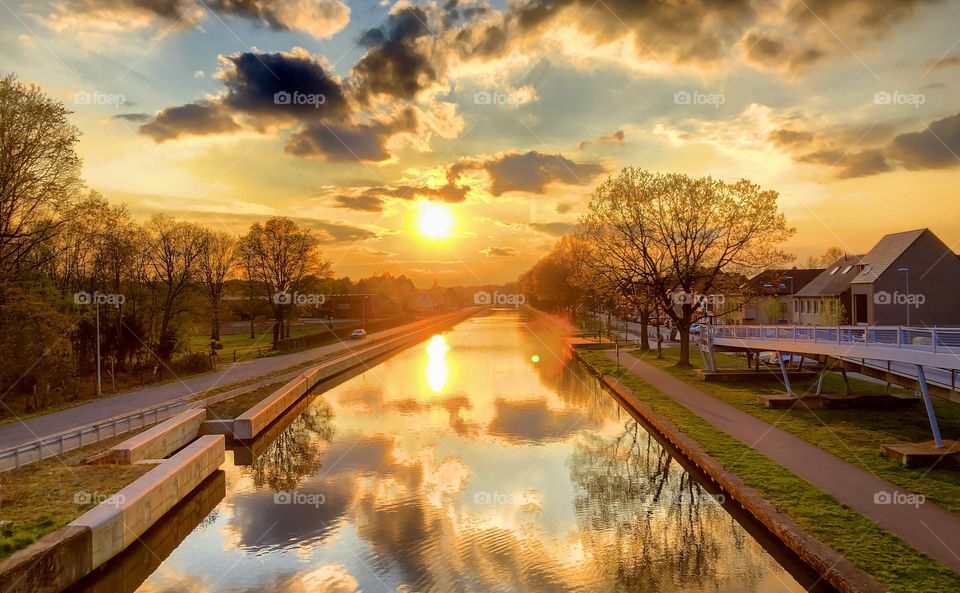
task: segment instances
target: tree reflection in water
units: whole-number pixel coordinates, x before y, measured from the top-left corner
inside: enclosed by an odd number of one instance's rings
[[[324,454],[334,434],[332,409],[324,400],[318,399],[285,429],[263,454],[259,456],[245,472],[252,474],[255,486],[258,490],[266,487],[275,491],[286,491],[295,489],[303,478],[315,474],[321,468]]]
[[[739,590],[748,591],[763,580],[764,572],[771,570],[756,554],[744,553],[746,547],[753,545],[745,533],[711,496],[697,484],[647,432],[632,419],[626,422],[624,432],[612,441],[596,433],[584,433],[570,460],[571,480],[579,489],[575,503],[582,540],[605,573],[617,575],[617,589],[627,591],[667,591],[698,590],[711,583],[737,583]]]

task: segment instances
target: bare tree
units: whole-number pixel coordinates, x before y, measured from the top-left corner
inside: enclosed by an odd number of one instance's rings
[[[81,163],[73,148],[79,139],[79,131],[66,120],[70,112],[60,103],[47,96],[37,87],[20,84],[12,74],[0,80],[0,287],[16,274],[24,262],[36,254],[38,247],[53,236],[63,220],[60,215],[82,186],[79,175]]]
[[[321,259],[317,239],[309,229],[303,229],[292,219],[285,217],[272,217],[264,223],[254,223],[240,242],[241,256],[248,266],[247,275],[260,286],[273,308],[275,319],[273,331],[273,344],[275,348],[279,340],[290,335],[284,324],[285,313],[292,307],[292,296],[307,273],[326,278],[330,273],[330,262]]]
[[[636,283],[649,287],[664,312],[669,316],[680,333],[680,355],[678,366],[689,367],[689,327],[700,316],[704,300],[698,297],[724,289],[732,274],[756,271],[793,259],[776,247],[792,233],[777,205],[778,193],[760,188],[747,180],[730,183],[708,177],[694,178],[680,174],[661,174],[628,167],[604,182],[594,192],[581,224],[611,267],[618,269],[627,278],[636,278]]]
[[[157,292],[160,318],[157,336],[158,341],[157,352],[162,360],[169,361],[176,347],[176,336],[171,324],[175,317],[185,310],[184,298],[198,270],[198,263],[203,251],[203,235],[202,228],[192,223],[178,222],[164,215],[156,215],[148,221],[146,228],[149,238],[147,244],[147,262]]]
[[[819,256],[808,256],[806,263],[806,268],[811,269],[826,268],[842,258],[845,257],[846,253],[843,249],[833,246],[824,251],[824,253]]]
[[[203,243],[199,266],[211,308],[211,327],[210,340],[220,341],[220,312],[224,286],[235,265],[237,257],[236,250],[236,239],[227,233],[214,231],[205,231],[203,239]]]

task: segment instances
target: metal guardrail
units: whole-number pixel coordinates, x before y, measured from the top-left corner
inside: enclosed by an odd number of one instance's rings
[[[189,408],[191,403],[202,403],[197,401],[180,400],[90,424],[36,440],[32,442],[10,448],[0,452],[0,472],[7,471],[92,444],[148,426],[158,423],[171,417],[181,411]]]
[[[707,334],[716,338],[746,340],[788,340],[800,342],[842,344],[870,348],[889,348],[904,349],[941,354],[955,354],[960,356],[960,328],[929,328],[898,326],[811,326],[786,325],[713,325],[703,327]]]

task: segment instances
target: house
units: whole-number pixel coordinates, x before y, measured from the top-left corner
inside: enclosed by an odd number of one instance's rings
[[[335,320],[349,320],[373,319],[378,317],[378,300],[376,295],[372,294],[336,294],[328,295],[319,306],[315,316],[322,319]]]
[[[739,288],[741,305],[731,317],[732,323],[753,324],[768,324],[789,323],[793,321],[792,312],[795,308],[795,295],[823,272],[823,269],[794,269],[768,269],[748,280]]]
[[[873,325],[960,326],[960,306],[957,298],[960,293],[960,258],[928,228],[885,235],[859,262],[860,271],[851,283],[851,319],[853,323]]]
[[[796,293],[792,313],[792,321],[796,324],[819,325],[835,325],[849,323],[852,304],[851,284],[861,270],[860,261],[863,255],[846,255],[828,267]]]

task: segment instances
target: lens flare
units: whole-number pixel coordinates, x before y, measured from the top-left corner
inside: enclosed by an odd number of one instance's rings
[[[449,347],[441,335],[435,335],[430,340],[426,349],[428,357],[426,372],[427,383],[433,392],[439,394],[445,386],[448,380],[449,374],[449,370],[446,358]]]

